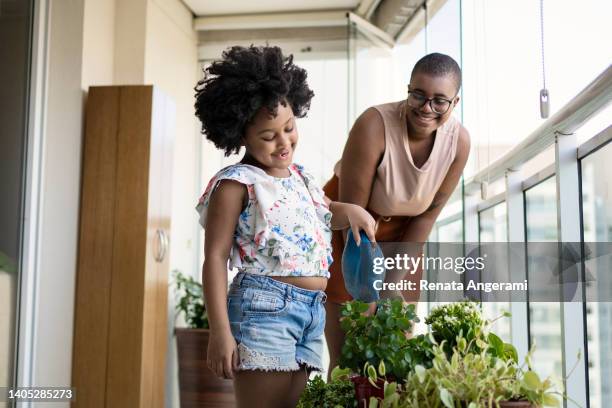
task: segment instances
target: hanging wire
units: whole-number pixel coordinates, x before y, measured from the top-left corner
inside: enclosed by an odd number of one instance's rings
[[[425,0],[423,4],[425,23],[424,29],[425,45],[425,54],[428,54],[429,47],[428,46],[428,22],[429,24],[428,13],[427,0]]]
[[[540,0],[540,23],[541,45],[541,57],[542,71],[542,75],[543,89],[546,89],[546,84],[545,63],[545,59],[544,36],[544,0]]]
[[[541,45],[542,78],[543,87],[540,91],[540,112],[541,118],[546,118],[549,116],[550,106],[550,102],[548,89],[546,87],[545,55],[544,36],[544,0],[540,0],[540,23]]]
[[[486,179],[481,184],[481,198],[485,201],[488,197],[488,188],[490,181],[491,148],[491,134],[492,132],[489,111],[490,104],[489,103],[489,97],[488,66],[486,53],[488,48],[487,43],[488,36],[487,35],[488,30],[487,23],[487,0],[482,0],[481,5],[482,3],[481,11],[482,13],[480,21],[482,21],[482,35],[479,37],[483,39],[483,66],[484,88],[485,102],[484,100],[486,128],[487,142],[487,160],[486,169],[487,167]]]

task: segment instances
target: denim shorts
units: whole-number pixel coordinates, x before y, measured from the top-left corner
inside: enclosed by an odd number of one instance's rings
[[[228,296],[228,312],[231,330],[238,345],[240,370],[289,371],[296,371],[304,367],[314,370],[322,371],[323,336],[325,324],[325,315],[324,304],[326,297],[325,292],[304,289],[278,281],[266,276],[243,273],[239,273],[231,284]]]

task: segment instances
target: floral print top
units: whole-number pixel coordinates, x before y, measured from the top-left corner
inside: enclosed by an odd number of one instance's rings
[[[279,178],[271,176],[258,167],[244,164],[235,164],[220,170],[210,181],[196,208],[200,216],[200,224],[205,227],[208,207],[210,198],[220,181],[226,179],[238,181],[246,186],[248,194],[248,203],[240,215],[234,235],[234,241],[230,255],[230,268],[236,268],[244,272],[270,276],[318,276],[329,277],[328,268],[332,261],[331,252],[331,214],[324,200],[324,194],[312,177],[301,165],[293,164],[289,167],[290,176],[286,178]]]

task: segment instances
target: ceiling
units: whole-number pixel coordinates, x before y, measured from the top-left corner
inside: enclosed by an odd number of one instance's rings
[[[336,9],[355,10],[362,0],[259,0],[255,1],[251,0],[227,0],[223,1],[219,0],[182,0],[191,9],[195,16],[227,15],[265,13],[277,13],[303,11],[314,11]]]
[[[361,32],[392,47],[397,43],[409,41],[421,28],[426,5],[428,16],[432,17],[447,0],[250,0],[181,0],[194,13],[194,27],[198,33],[200,46],[214,45],[223,46],[228,40],[237,41],[275,40],[306,41],[313,42],[322,35],[333,41],[337,41],[340,33],[345,39],[348,34],[346,28],[348,19],[357,26]]]

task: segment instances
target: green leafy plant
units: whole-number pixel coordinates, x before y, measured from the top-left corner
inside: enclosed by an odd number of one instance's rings
[[[567,396],[563,390],[563,383],[560,379],[550,376],[542,380],[536,372],[532,370],[531,359],[535,349],[535,343],[528,353],[523,364],[519,369],[516,381],[512,382],[506,391],[510,399],[517,400],[527,400],[537,407],[562,407],[561,400],[564,399],[573,401]],[[565,380],[571,376],[581,358],[581,353],[579,352],[574,366],[566,376]],[[580,405],[574,401],[575,406]]]
[[[176,308],[178,317],[179,313],[183,313],[185,321],[190,328],[207,329],[209,328],[208,318],[204,302],[202,285],[190,276],[186,276],[178,270],[172,271],[175,288],[175,293],[177,300]]]
[[[394,381],[389,382],[386,377],[386,367],[383,361],[381,361],[377,368],[367,363],[364,365],[364,372],[366,374],[369,381],[374,387],[378,388],[382,380],[383,398],[381,399],[374,397],[370,397],[368,404],[368,408],[379,408],[377,407],[386,408],[397,407],[400,399],[401,391],[401,385]]]
[[[346,369],[343,370],[336,366],[332,371],[331,376],[331,382],[325,383],[319,374],[313,379],[309,380],[304,391],[301,396],[296,408],[348,408],[358,406],[355,399],[354,388],[353,384],[348,377],[350,370]]]
[[[466,300],[464,301],[441,306],[433,309],[424,322],[430,326],[432,335],[438,344],[444,344],[444,349],[449,357],[452,353],[453,348],[457,346],[457,339],[462,336],[468,343],[476,354],[485,349],[493,356],[518,363],[518,355],[514,346],[505,342],[495,334],[487,331],[494,322],[503,317],[510,317],[509,313],[505,312],[500,316],[491,321],[483,319],[478,304],[472,301]]]
[[[428,317],[425,319],[425,323],[430,326],[431,332],[437,343],[445,342],[446,346],[449,351],[456,346],[456,337],[461,336],[470,341],[478,335],[479,331],[483,328],[485,321],[482,317],[477,303],[467,300],[433,308]]]
[[[449,359],[442,343],[433,346],[434,359],[432,367],[428,369],[418,364],[403,383],[394,388],[396,396],[385,394],[384,400],[377,402],[384,407],[413,408],[497,408],[505,401],[527,401],[538,407],[560,407],[558,396],[566,397],[554,389],[560,387],[549,377],[542,381],[536,373],[529,368],[525,370],[512,360],[506,360],[493,356],[486,347],[477,354],[464,337],[460,336]],[[483,335],[479,334],[473,341],[485,341]],[[525,364],[529,365],[532,349],[528,355]]]
[[[432,358],[429,354],[431,348],[427,339],[423,336],[413,339],[408,339],[406,334],[412,327],[414,322],[418,322],[414,305],[405,304],[399,299],[383,300],[378,302],[376,312],[372,315],[364,315],[368,308],[366,303],[356,301],[345,303],[342,312],[341,326],[345,333],[345,342],[343,346],[340,361],[340,366],[352,369],[356,373],[361,373],[365,363],[377,367],[382,360],[387,367],[387,375],[396,379],[403,379],[414,366],[420,363],[425,364]]]

